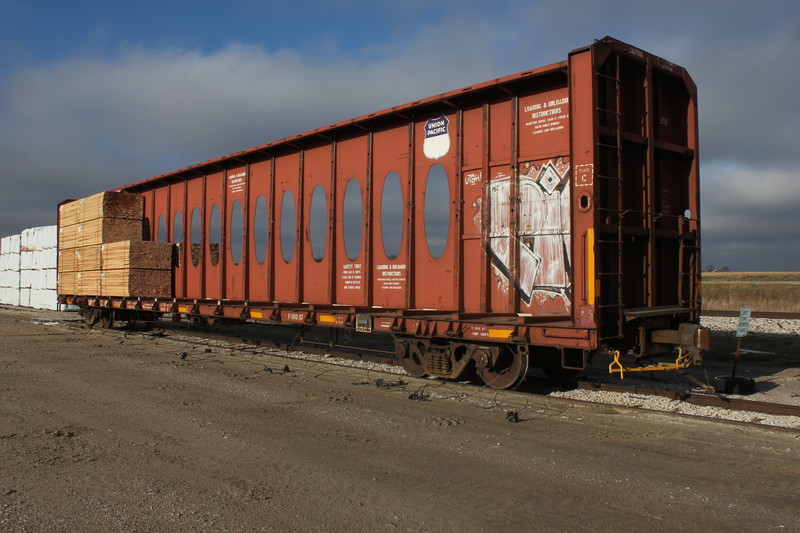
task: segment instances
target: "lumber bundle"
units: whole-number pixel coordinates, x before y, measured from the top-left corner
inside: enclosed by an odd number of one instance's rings
[[[101,262],[103,269],[127,269],[170,270],[172,265],[173,245],[169,243],[148,241],[127,241],[108,243],[101,245]]]
[[[142,220],[143,214],[144,200],[142,196],[136,194],[121,192],[103,192],[61,205],[59,209],[59,227],[83,223],[97,219],[119,219]]]
[[[157,297],[171,294],[172,275],[170,270],[135,269],[125,268],[123,269],[103,270],[101,276],[101,293],[106,296],[126,297],[130,296],[149,297]]]
[[[143,241],[143,198],[139,195],[122,192],[104,192],[79,200],[63,204],[59,207],[58,294],[73,295],[129,297],[158,297],[171,296],[173,244],[163,242]]]
[[[100,218],[76,224],[65,226],[59,228],[59,240],[63,248],[74,248],[124,240],[142,239],[142,220],[111,218]]]

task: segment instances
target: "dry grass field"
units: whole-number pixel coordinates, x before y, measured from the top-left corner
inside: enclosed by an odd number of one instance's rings
[[[750,306],[755,311],[788,312],[800,312],[800,272],[707,272],[702,274],[702,289],[703,309],[736,311],[743,306]]]

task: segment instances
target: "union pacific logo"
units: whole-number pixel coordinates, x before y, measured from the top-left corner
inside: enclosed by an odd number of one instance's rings
[[[450,149],[449,120],[444,115],[437,118],[429,119],[425,125],[425,138],[423,144],[424,155],[429,159],[438,159],[446,155]]]

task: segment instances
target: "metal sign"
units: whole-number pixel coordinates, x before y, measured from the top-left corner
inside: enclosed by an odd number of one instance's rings
[[[736,334],[737,337],[743,337],[747,335],[749,329],[751,312],[751,307],[743,307],[740,309],[739,322]]]

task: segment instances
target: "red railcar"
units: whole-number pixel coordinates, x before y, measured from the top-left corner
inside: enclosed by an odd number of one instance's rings
[[[182,244],[173,273],[173,293],[158,298],[64,295],[63,300],[121,316],[134,311],[298,323],[394,333],[398,356],[411,374],[456,377],[472,366],[492,387],[511,387],[522,379],[530,363],[552,368],[583,368],[591,353],[627,353],[642,357],[680,347],[683,361],[698,359],[708,336],[698,327],[700,254],[696,86],[683,68],[609,37],[569,54],[567,60],[360,117],[171,172],[117,189],[143,195],[149,238]]]

